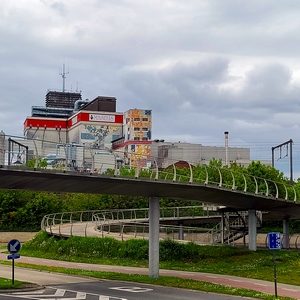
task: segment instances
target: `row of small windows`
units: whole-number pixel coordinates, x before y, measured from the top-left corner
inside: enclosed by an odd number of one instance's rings
[[[134,140],[137,141],[141,140],[144,141],[148,141],[148,138],[146,137],[142,137],[142,139],[141,139],[138,137],[134,137]]]
[[[145,117],[143,118],[142,119],[143,122],[148,122],[149,120],[150,119]],[[139,122],[137,121],[141,121],[141,118],[137,117],[133,119],[135,120],[133,121]],[[127,124],[128,123],[130,119],[128,117],[126,120]]]
[[[134,131],[140,131],[140,130],[144,131],[148,131],[148,127],[147,129],[146,127],[141,129],[137,127],[134,127]]]

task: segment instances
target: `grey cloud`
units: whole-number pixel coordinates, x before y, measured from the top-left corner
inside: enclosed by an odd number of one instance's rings
[[[65,16],[67,12],[67,9],[63,1],[47,0],[40,0],[42,3],[56,11],[63,16]]]
[[[190,142],[223,144],[223,131],[229,130],[231,143],[236,141],[237,145],[274,144],[292,138],[300,145],[298,117],[300,93],[299,76],[300,64],[298,60],[300,40],[299,1],[261,1],[255,0],[251,2],[206,0],[168,1],[115,1],[75,0],[70,1],[46,0],[29,0],[25,2],[3,0],[3,8],[0,12],[0,33],[2,42],[0,46],[0,97],[0,111],[1,117],[0,130],[22,134],[23,122],[30,113],[31,105],[43,105],[46,89],[61,89],[63,79],[58,75],[59,68],[64,61],[70,70],[66,82],[67,89],[82,89],[83,97],[91,99],[99,95],[117,96],[117,110],[122,111],[137,107],[153,110],[153,136],[167,140],[180,140]]]
[[[243,91],[239,96],[246,107],[251,107],[252,104],[257,108],[267,108],[271,113],[279,109],[282,111],[294,111],[294,109],[299,107],[300,89],[292,84],[292,71],[285,66],[277,64],[258,66],[246,74],[245,86]]]

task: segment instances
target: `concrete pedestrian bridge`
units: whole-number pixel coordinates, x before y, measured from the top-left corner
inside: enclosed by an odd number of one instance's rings
[[[157,166],[150,170],[143,170],[130,168],[123,174],[115,165],[111,167],[112,172],[106,174],[84,173],[62,169],[55,169],[51,170],[34,168],[29,169],[21,165],[5,166],[0,169],[0,190],[24,190],[54,192],[63,192],[143,196],[149,198],[149,269],[150,277],[158,277],[159,255],[158,251],[159,237],[159,197],[173,198],[202,203],[224,206],[224,211],[248,211],[248,229],[249,249],[255,251],[257,247],[256,241],[257,231],[257,211],[263,212],[263,220],[283,220],[283,246],[289,249],[289,219],[300,219],[300,193],[296,186],[285,183],[279,183],[250,175],[234,172],[228,168],[222,168],[206,166],[201,166],[200,173],[189,163],[189,175],[185,176],[177,172],[176,168],[160,171]]]
[[[172,198],[224,206],[229,210],[256,210],[264,212],[264,220],[273,220],[296,219],[300,218],[300,192],[295,186],[287,185],[261,178],[233,172],[226,168],[222,169],[209,170],[208,166],[205,167],[207,173],[203,179],[193,177],[193,171],[191,167],[191,171],[190,176],[183,176],[176,174],[176,170],[167,170],[161,171],[155,170],[148,173],[149,177],[144,174],[140,176],[136,171],[133,175],[123,176],[114,174],[110,175],[73,172],[65,172],[57,170],[51,170],[41,169],[36,171],[17,166],[0,168],[0,189],[5,190],[24,190],[54,192],[88,193],[99,194],[107,194],[164,198]],[[219,182],[210,181],[210,171],[215,171],[219,172]],[[229,186],[223,179],[226,175],[230,175],[232,179]],[[238,175],[242,185],[237,186],[237,181]]]

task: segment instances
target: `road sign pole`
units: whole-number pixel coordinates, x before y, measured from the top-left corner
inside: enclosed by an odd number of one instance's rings
[[[277,251],[273,250],[273,255],[274,271],[274,278],[275,292],[275,296],[277,299],[277,280],[276,276],[277,278],[276,273],[276,252]]]
[[[268,234],[268,248],[273,251],[273,255],[274,273],[275,295],[277,299],[277,288],[276,263],[276,250],[282,249],[281,248],[281,236],[279,232],[271,232],[269,233]]]
[[[14,260],[20,258],[20,255],[16,253],[18,253],[21,247],[21,243],[16,239],[13,239],[9,241],[7,245],[7,248],[10,253],[10,255],[8,255],[8,259],[12,259],[12,284],[14,287]]]
[[[12,284],[14,287],[14,257],[12,260]]]

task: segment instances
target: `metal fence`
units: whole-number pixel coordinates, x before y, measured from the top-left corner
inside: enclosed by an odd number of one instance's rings
[[[122,241],[135,238],[145,239],[149,238],[148,208],[143,209],[106,210],[96,211],[87,211],[65,212],[50,214],[43,217],[41,224],[41,228],[50,234],[63,237],[74,236],[82,236],[111,237]],[[208,245],[224,243],[235,246],[246,246],[248,243],[247,233],[229,228],[223,229],[219,226],[212,228],[205,228],[186,226],[164,225],[159,225],[159,239],[170,239],[182,242],[194,242],[198,244]],[[221,215],[216,211],[211,212],[204,211],[202,206],[195,207],[193,206],[182,207],[160,208],[160,220],[180,220],[180,218],[190,218],[191,221],[195,218],[203,218],[211,216],[219,216],[221,221]],[[300,249],[300,235],[289,235],[289,240],[290,248]],[[259,234],[257,236],[257,243],[258,247],[267,248],[267,234]],[[193,210],[195,214],[188,214]],[[282,234],[282,241],[285,236]]]

